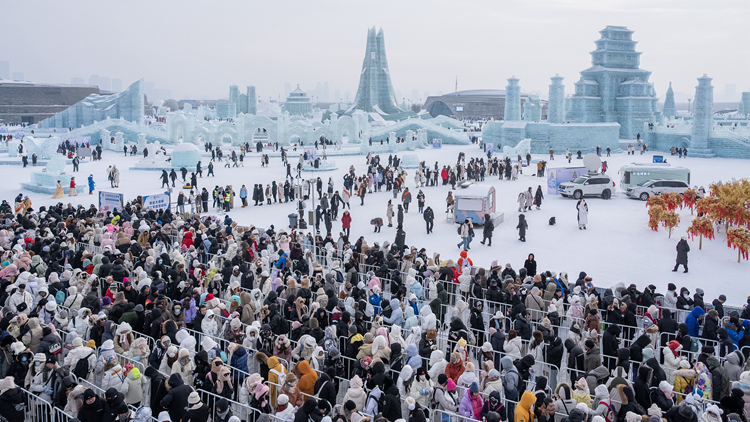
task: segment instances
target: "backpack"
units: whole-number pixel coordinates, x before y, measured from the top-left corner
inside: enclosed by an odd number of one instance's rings
[[[289,332],[289,324],[287,320],[283,314],[283,312],[278,313],[280,317],[279,324],[279,335],[283,334],[284,335],[288,334]]]
[[[58,290],[55,295],[55,301],[57,304],[58,305],[62,305],[64,302],[66,298],[66,294],[64,290]]]
[[[607,410],[604,412],[602,416],[603,416],[606,422],[616,422],[617,420],[617,413],[613,405],[604,401],[602,401],[598,404],[605,404],[606,407],[607,405]]]
[[[340,285],[344,283],[344,277],[341,271],[337,270],[333,270],[336,274],[336,279],[338,284]]]
[[[285,384],[286,378],[286,372],[281,373],[278,371],[274,369],[269,369],[269,372],[277,375],[277,382],[279,386],[283,386]],[[317,399],[317,394],[316,397]]]
[[[85,358],[78,360],[74,369],[72,373],[78,378],[86,379],[88,375],[90,370],[89,363],[89,358],[94,354],[93,350],[92,352],[88,354]]]
[[[458,226],[457,231],[457,233],[460,237],[461,235],[461,229],[463,225],[464,224],[462,224]]]
[[[690,352],[691,352],[695,353],[700,351],[701,349],[701,345],[697,338],[691,338],[691,347]]]

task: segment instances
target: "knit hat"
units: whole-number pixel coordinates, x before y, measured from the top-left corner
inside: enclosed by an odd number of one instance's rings
[[[351,412],[351,411],[356,409],[356,403],[351,400],[347,400],[345,404],[344,405],[345,409]]]
[[[171,422],[171,419],[169,414],[167,411],[163,411],[159,413],[157,421],[160,422]]]
[[[448,380],[448,378],[446,374],[442,373],[440,373],[437,378],[438,384],[445,384]]]
[[[188,404],[190,405],[194,405],[200,403],[200,397],[197,392],[191,392],[189,396],[188,397]]]
[[[456,389],[456,385],[454,381],[453,380],[449,378],[447,381],[447,391],[452,391]]]
[[[470,386],[470,392],[473,393],[478,393],[478,386],[476,382],[472,382]]]
[[[73,348],[81,347],[82,345],[82,339],[79,337],[75,337],[77,338],[74,338],[71,344]]]
[[[691,365],[690,364],[687,360],[681,360],[679,364],[680,368],[683,369],[690,369]]]
[[[364,335],[364,343],[366,344],[373,343],[374,338],[372,334],[372,333],[369,332]]]
[[[664,392],[669,392],[670,394],[673,390],[673,386],[669,384],[666,380],[659,382],[659,389]]]
[[[96,348],[96,344],[94,340],[90,340],[86,343],[86,347],[88,347],[94,349]]]
[[[54,312],[57,308],[57,305],[55,301],[51,301],[50,299],[45,305],[45,307],[46,311],[50,312]]]
[[[34,355],[33,361],[36,362],[42,362],[42,363],[46,362],[46,355],[42,353],[38,353]]]
[[[587,339],[585,342],[585,346],[590,349],[594,348],[595,347],[595,343],[590,339]]]
[[[290,373],[287,373],[285,378],[285,382],[291,384],[297,381],[297,377],[296,376],[293,372],[288,372]]]
[[[15,388],[14,378],[12,376],[8,376],[0,380],[0,394],[2,394],[9,390]]]

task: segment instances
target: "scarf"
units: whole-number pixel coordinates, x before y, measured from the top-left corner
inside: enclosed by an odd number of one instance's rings
[[[129,351],[130,347],[130,345],[128,335],[130,333],[122,333],[119,338],[119,342],[124,351]]]

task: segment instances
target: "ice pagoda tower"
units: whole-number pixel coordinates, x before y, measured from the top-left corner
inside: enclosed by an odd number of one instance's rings
[[[347,112],[357,109],[367,112],[375,112],[383,115],[396,114],[404,111],[398,106],[391,80],[384,45],[384,36],[382,28],[376,33],[375,27],[368,29],[366,52],[364,59],[357,93],[353,104]]]
[[[519,79],[513,76],[511,78],[507,79],[508,83],[506,87],[506,93],[504,113],[504,120],[509,121],[517,121],[521,120],[521,97],[520,92]]]
[[[674,92],[673,92],[671,83],[670,81],[669,87],[667,91],[665,100],[663,108],[663,114],[665,118],[671,118],[676,116],[676,108],[674,98]]]
[[[693,114],[692,130],[690,147],[690,155],[694,157],[712,157],[716,155],[709,149],[709,139],[711,135],[713,124],[713,87],[711,84],[712,79],[705,74],[698,79],[699,83],[696,87]]]
[[[563,78],[558,75],[551,78],[552,83],[549,87],[549,95],[547,119],[549,123],[563,123],[565,115],[565,98],[564,85],[562,84]]]
[[[655,123],[657,110],[655,109],[656,97],[653,85],[648,82],[651,72],[639,68],[640,52],[635,51],[636,41],[632,40],[632,31],[622,26],[608,26],[600,32],[601,38],[595,42],[597,49],[590,53],[592,57],[592,67],[582,71],[580,80],[575,83],[575,92],[570,99],[570,108],[566,108],[566,120],[578,123],[618,122],[620,126],[620,139],[635,139],[639,133],[643,136],[644,123]]]

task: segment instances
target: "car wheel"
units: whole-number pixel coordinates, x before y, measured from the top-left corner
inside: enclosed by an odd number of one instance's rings
[[[573,193],[573,197],[578,200],[579,198],[580,200],[583,196],[583,194],[581,190],[577,190]]]
[[[641,193],[640,198],[641,200],[646,201],[648,200],[649,196],[649,194],[645,192],[643,193]]]
[[[608,189],[607,189],[602,192],[601,197],[606,200],[610,199],[611,197],[611,191]]]

